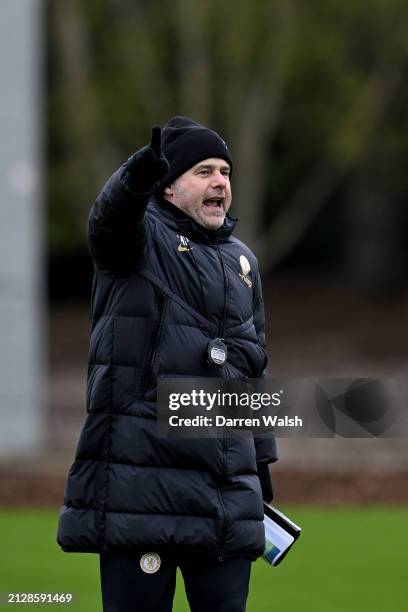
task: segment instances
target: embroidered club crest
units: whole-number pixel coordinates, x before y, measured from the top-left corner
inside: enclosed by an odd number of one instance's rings
[[[250,264],[246,256],[245,255],[241,255],[239,261],[240,261],[241,271],[239,274],[239,276],[244,283],[250,288],[252,287],[252,282],[248,275],[250,274],[251,270]]]
[[[144,572],[149,574],[156,573],[159,569],[161,565],[161,560],[159,555],[156,553],[149,552],[151,553],[146,553],[141,557],[140,562],[140,567]]]

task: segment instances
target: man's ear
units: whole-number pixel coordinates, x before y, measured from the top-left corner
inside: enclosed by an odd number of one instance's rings
[[[171,185],[167,186],[166,186],[163,191],[163,194],[171,197],[175,194],[174,193]]]

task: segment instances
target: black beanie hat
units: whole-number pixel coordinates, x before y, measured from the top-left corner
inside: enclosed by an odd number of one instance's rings
[[[179,116],[175,116],[168,121],[162,130],[162,150],[169,163],[169,170],[165,176],[160,180],[159,189],[162,190],[174,180],[196,164],[202,160],[209,158],[220,158],[225,160],[229,164],[232,174],[232,161],[226,143],[215,131],[211,130],[187,117]]]

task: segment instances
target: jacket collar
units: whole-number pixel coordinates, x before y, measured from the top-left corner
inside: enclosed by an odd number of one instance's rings
[[[209,244],[214,244],[218,242],[226,242],[232,233],[237,223],[238,219],[233,217],[227,212],[223,225],[216,230],[210,230],[196,223],[191,217],[168,201],[160,196],[157,195],[150,200],[151,209],[154,214],[159,216],[165,223],[169,227],[176,230],[183,235],[197,242],[201,242]]]

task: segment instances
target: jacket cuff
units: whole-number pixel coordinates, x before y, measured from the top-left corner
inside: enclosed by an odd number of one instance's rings
[[[278,460],[276,441],[275,436],[269,436],[264,438],[256,438],[254,439],[256,451],[256,463],[270,463],[274,462]]]

